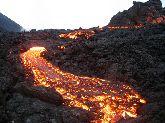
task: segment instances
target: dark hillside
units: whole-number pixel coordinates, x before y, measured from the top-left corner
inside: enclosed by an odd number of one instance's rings
[[[18,24],[12,20],[1,13],[0,14],[0,29],[1,29],[11,32],[20,32],[22,29],[22,27]]]

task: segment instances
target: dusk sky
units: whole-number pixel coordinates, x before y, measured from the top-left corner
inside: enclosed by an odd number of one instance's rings
[[[96,26],[103,26],[108,24],[112,16],[116,14],[118,12],[127,9],[133,5],[133,0],[0,0],[0,12],[7,16],[19,24],[27,30],[35,28],[36,29],[52,29],[50,28],[57,29],[72,29],[81,27],[84,28],[88,28]],[[164,7],[165,5],[165,0],[162,0],[163,4]],[[142,2],[148,1],[146,0],[138,0]]]

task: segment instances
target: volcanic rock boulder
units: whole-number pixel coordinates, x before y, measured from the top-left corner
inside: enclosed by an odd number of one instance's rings
[[[29,96],[35,98],[37,98],[44,101],[55,104],[56,105],[62,105],[63,101],[63,99],[61,95],[53,89],[48,88],[44,87],[36,86],[31,86],[25,83],[19,83],[15,86],[14,90],[15,88],[15,91],[24,95]]]
[[[157,10],[161,11],[162,7],[162,4],[160,0],[150,0],[147,2],[145,3],[149,5],[147,6],[154,6],[156,10]]]
[[[122,12],[119,12],[117,15],[113,16],[109,24],[111,27],[111,25],[115,26],[136,25],[144,24],[155,23],[164,23],[165,19],[164,13],[163,11],[162,4],[160,0],[150,0],[144,3],[140,2],[133,2],[133,6],[129,9]],[[161,21],[157,19],[161,17]]]
[[[92,119],[92,115],[87,111],[83,109],[79,108],[73,108],[67,107],[63,106],[65,107],[59,107],[56,109],[55,118],[57,122],[58,123],[90,123],[90,122]]]

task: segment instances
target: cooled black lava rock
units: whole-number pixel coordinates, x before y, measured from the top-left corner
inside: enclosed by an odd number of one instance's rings
[[[29,84],[27,83],[23,82],[25,83],[18,83],[14,88],[15,92],[18,92],[25,95],[30,97],[37,98],[46,102],[52,103],[56,105],[62,105],[63,101],[64,103],[62,96],[57,92],[53,89],[48,88],[40,86],[27,85]]]
[[[11,99],[7,102],[7,113],[9,117],[9,121],[11,122],[22,123],[89,123],[89,122],[91,118],[88,112],[82,109],[76,108],[71,108],[64,106],[62,106],[58,107],[52,104],[46,103],[41,101],[36,98],[31,98],[22,96],[21,94],[15,93]]]
[[[162,8],[162,4],[161,0],[150,0],[145,3],[148,4],[148,6],[154,6],[156,10],[159,10],[159,12]]]

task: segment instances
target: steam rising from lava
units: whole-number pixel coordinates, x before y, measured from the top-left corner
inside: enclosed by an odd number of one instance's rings
[[[37,86],[53,87],[54,89],[62,95],[65,100],[65,105],[67,105],[73,107],[79,107],[89,111],[94,114],[95,118],[93,119],[96,119],[90,122],[101,123],[107,123],[112,122],[112,123],[117,121],[123,117],[126,118],[125,116],[127,115],[131,117],[135,117],[137,116],[136,111],[140,104],[145,102],[137,92],[130,87],[124,84],[118,83],[113,83],[109,81],[97,78],[96,78],[77,76],[70,73],[64,72],[58,68],[59,67],[54,66],[41,56],[41,53],[46,50],[44,47],[33,47],[26,52],[21,54],[20,56],[25,67],[31,69],[34,75],[34,79],[35,81],[34,85]]]

